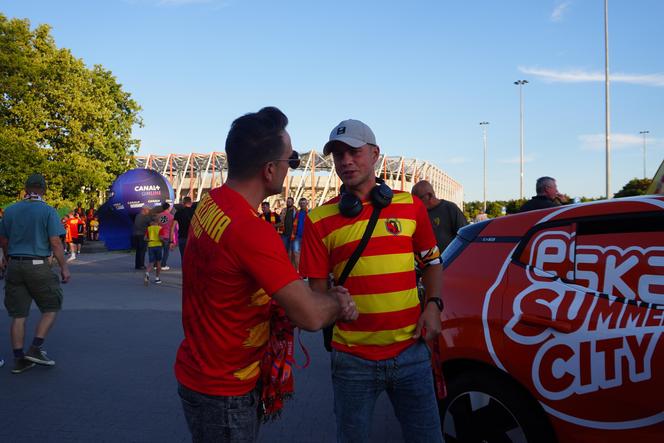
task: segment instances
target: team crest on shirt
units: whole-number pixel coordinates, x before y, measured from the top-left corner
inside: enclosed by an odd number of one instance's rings
[[[433,224],[436,226],[439,226],[440,224],[440,219],[439,217],[435,217],[433,220]]]
[[[393,235],[397,235],[401,233],[402,231],[402,227],[401,223],[398,219],[394,219],[390,218],[392,219],[386,219],[385,223],[386,231]]]

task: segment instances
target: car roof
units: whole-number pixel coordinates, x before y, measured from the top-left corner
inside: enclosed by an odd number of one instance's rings
[[[480,236],[521,236],[535,225],[552,221],[616,214],[624,214],[659,211],[664,210],[664,195],[648,195],[644,196],[629,197],[566,205],[514,214],[491,220],[481,232]]]

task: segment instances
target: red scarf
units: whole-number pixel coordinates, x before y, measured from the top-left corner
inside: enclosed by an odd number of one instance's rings
[[[262,213],[260,217],[262,218],[274,226],[277,223],[276,218],[276,213],[271,211],[267,214],[266,213]]]
[[[293,377],[293,365],[299,368],[305,368],[309,365],[310,359],[309,354],[299,340],[307,360],[305,364],[301,367],[295,362],[293,354],[294,346],[294,328],[287,317],[283,308],[278,305],[276,301],[272,300],[270,306],[271,315],[270,326],[270,336],[268,340],[266,352],[263,357],[261,364],[263,419],[265,421],[278,418],[284,405],[285,400],[292,397],[294,392]]]

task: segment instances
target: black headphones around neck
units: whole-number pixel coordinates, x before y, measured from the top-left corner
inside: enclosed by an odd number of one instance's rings
[[[342,185],[340,188],[341,197],[338,204],[339,210],[342,215],[349,218],[353,218],[357,216],[361,213],[363,205],[361,200],[353,194],[346,191],[345,187]],[[374,207],[383,208],[387,207],[391,203],[393,196],[393,190],[387,185],[383,179],[376,177],[376,186],[371,190],[370,197],[372,203]]]

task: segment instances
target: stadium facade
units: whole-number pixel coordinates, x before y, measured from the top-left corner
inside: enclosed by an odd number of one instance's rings
[[[213,152],[208,154],[199,154],[195,153],[139,156],[135,158],[137,167],[154,169],[166,177],[172,185],[175,192],[175,201],[179,202],[184,196],[189,196],[197,202],[207,191],[224,183],[227,177],[227,164],[225,152]],[[297,170],[289,170],[281,195],[271,196],[269,200],[273,208],[284,206],[283,199],[287,196],[291,196],[297,201],[301,197],[308,198],[312,206],[317,206],[336,195],[341,183],[335,172],[332,158],[314,150],[300,154],[301,164]],[[434,164],[427,161],[399,156],[387,156],[382,153],[376,165],[376,175],[382,177],[390,187],[396,190],[410,191],[412,187],[417,181],[425,179],[431,182],[438,197],[454,202],[461,208],[463,207],[463,187]]]

